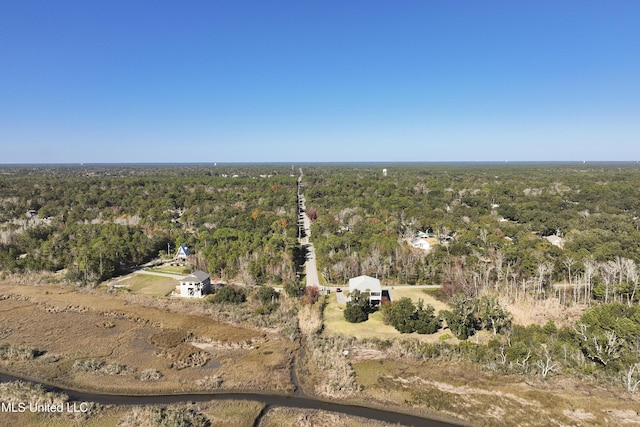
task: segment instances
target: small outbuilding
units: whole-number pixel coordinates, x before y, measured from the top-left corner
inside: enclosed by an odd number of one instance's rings
[[[211,292],[211,284],[210,275],[202,271],[198,270],[180,280],[180,287],[179,285],[180,292],[179,296],[189,298],[202,298]]]
[[[349,279],[349,292],[351,293],[356,290],[363,292],[369,292],[370,296],[370,303],[373,305],[377,305],[381,303],[382,297],[382,292],[381,283],[379,279],[364,275]]]

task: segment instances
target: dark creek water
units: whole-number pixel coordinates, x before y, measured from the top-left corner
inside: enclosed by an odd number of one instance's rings
[[[127,395],[81,392],[36,382],[50,391],[66,394],[71,402],[93,402],[106,405],[162,405],[193,402],[202,402],[220,400],[239,400],[263,402],[267,407],[286,407],[293,408],[330,411],[344,414],[411,426],[440,427],[450,427],[459,425],[381,409],[323,401],[300,394],[292,395],[265,394],[255,393],[201,393],[157,395]],[[8,375],[0,374],[0,381],[5,382],[21,380],[30,382],[34,381]]]

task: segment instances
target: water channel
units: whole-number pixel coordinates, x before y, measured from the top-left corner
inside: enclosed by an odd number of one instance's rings
[[[361,406],[350,404],[325,401],[301,394],[290,395],[248,392],[193,393],[179,394],[147,395],[131,395],[78,391],[0,373],[0,382],[19,381],[27,381],[42,385],[46,390],[66,394],[71,402],[93,402],[105,405],[162,405],[182,403],[224,400],[256,401],[264,404],[266,409],[262,411],[263,415],[270,407],[285,407],[302,409],[330,411],[343,414],[410,426],[439,427],[451,427],[461,425],[382,409]]]

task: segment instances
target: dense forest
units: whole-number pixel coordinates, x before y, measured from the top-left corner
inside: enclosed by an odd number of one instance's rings
[[[122,273],[137,265],[174,252],[177,246],[186,244],[194,255],[191,261],[196,267],[210,271],[214,276],[224,279],[240,278],[246,283],[281,282],[295,278],[292,256],[296,240],[296,178],[290,168],[271,165],[262,167],[197,165],[193,166],[94,166],[6,166],[0,169],[0,270],[12,272],[37,271],[62,271],[66,279],[78,282],[95,283]]]
[[[383,165],[305,165],[302,185],[321,275],[327,283],[342,284],[361,273],[378,277],[384,285],[411,284],[441,284],[438,294],[450,307],[437,316],[432,307],[401,299],[382,308],[383,320],[402,333],[431,334],[445,326],[460,342],[429,344],[409,340],[397,342],[403,354],[421,360],[429,358],[457,360],[463,356],[496,372],[551,376],[560,371],[620,381],[632,393],[640,387],[640,301],[638,264],[640,260],[640,165],[629,163],[608,164],[478,164],[407,164]],[[209,271],[214,277],[251,284],[284,284],[287,295],[302,295],[307,304],[318,300],[318,295],[303,291],[295,277],[304,254],[297,242],[297,170],[290,165],[94,166],[0,166],[0,269],[2,273],[55,272],[71,283],[96,284],[155,258],[169,258],[182,243],[191,248],[191,267]],[[584,308],[582,317],[571,325],[513,325],[503,302],[543,302],[548,299]],[[345,318],[357,323],[368,320],[368,299],[355,297],[345,310]],[[246,296],[229,287],[214,297],[214,302],[242,302]],[[262,288],[260,314],[271,312],[276,297],[270,288]],[[485,346],[466,339],[482,329],[494,334]],[[429,243],[430,251],[414,247],[409,243],[421,235]],[[394,348],[390,342],[379,341],[380,349]]]
[[[563,298],[585,301],[593,297],[607,301],[627,302],[638,299],[638,275],[636,266],[640,259],[640,167],[636,163],[587,165],[583,164],[393,165],[383,177],[383,166],[361,165],[306,168],[305,178],[308,213],[314,220],[312,232],[318,255],[319,269],[328,282],[345,283],[350,277],[366,274],[380,278],[384,283],[439,284],[451,295],[461,291],[476,297],[483,288],[498,288],[515,298],[529,296],[540,298],[562,294]],[[419,232],[433,236],[430,253],[410,246],[407,241]]]
[[[327,282],[340,284],[361,273],[376,276],[385,283],[440,284],[450,296],[462,291],[473,297],[481,294],[481,289],[497,288],[514,298],[555,296],[586,302],[592,298],[625,303],[639,299],[637,264],[640,260],[639,204],[640,167],[634,164],[479,164],[403,164],[391,165],[385,177],[381,165],[305,165],[303,185],[321,274]],[[194,254],[192,263],[220,278],[236,278],[246,283],[283,283],[295,278],[296,216],[296,182],[298,171],[289,165],[119,165],[93,166],[4,166],[0,171],[0,268],[4,271],[64,271],[68,279],[87,282],[102,281],[186,244]],[[419,231],[432,236],[430,252],[411,247],[408,243]]]
[[[383,321],[402,333],[432,334],[446,324],[447,330],[435,344],[410,339],[395,341],[377,340],[378,348],[394,350],[397,357],[419,360],[469,360],[491,371],[506,374],[538,375],[543,380],[561,373],[619,384],[632,394],[640,388],[640,277],[637,266],[640,261],[640,165],[626,164],[412,165],[353,165],[340,168],[318,167],[305,169],[307,213],[313,219],[312,234],[321,274],[331,283],[346,283],[350,277],[366,274],[380,278],[388,287],[400,284],[441,284],[437,294],[449,307],[436,316],[432,307],[403,297],[381,307]],[[514,324],[505,303],[523,307],[545,307],[547,302],[579,308],[583,315],[564,324]],[[366,322],[370,309],[367,298],[354,297],[343,311],[348,322]],[[493,336],[485,345],[468,339],[482,329]],[[420,235],[431,243],[429,252],[409,244]],[[448,343],[451,334],[461,341]]]

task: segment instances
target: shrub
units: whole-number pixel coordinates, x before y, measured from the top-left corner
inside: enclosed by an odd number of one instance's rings
[[[136,408],[121,419],[118,425],[122,427],[129,426],[160,427],[207,427],[211,426],[211,422],[202,414],[191,409],[183,408],[159,407],[147,407],[143,408]]]
[[[197,385],[206,389],[216,389],[220,387],[222,385],[223,381],[222,377],[218,375],[213,375],[215,376],[206,376],[201,379],[196,381],[196,385]]]
[[[414,315],[414,323],[415,331],[420,334],[432,334],[438,331],[441,326],[441,319],[437,316],[435,316],[435,310],[433,306],[427,305],[425,308],[422,300],[419,300],[418,307]]]
[[[99,370],[104,366],[104,362],[94,359],[88,359],[84,360],[76,360],[73,365],[73,369],[82,372],[94,372]]]
[[[289,280],[285,285],[284,290],[288,296],[296,298],[300,297],[304,294],[305,290],[305,285],[297,280]]]
[[[242,303],[246,301],[246,296],[243,290],[241,289],[230,286],[226,286],[216,292],[211,299],[212,302],[217,303],[225,303],[238,304]]]
[[[142,371],[139,377],[140,381],[156,381],[160,379],[163,376],[161,372],[157,370],[153,369],[147,369],[143,371]]]
[[[121,365],[117,363],[110,363],[105,365],[99,370],[103,373],[109,375],[117,375],[128,371],[130,369],[125,365]]]
[[[316,303],[318,301],[319,297],[319,289],[314,286],[310,286],[305,288],[303,299],[303,303],[307,305],[311,305]]]
[[[58,361],[63,357],[57,354],[46,354],[40,358],[41,362],[46,363],[54,363]]]
[[[259,288],[255,295],[257,300],[262,304],[265,305],[276,302],[279,298],[279,293],[271,287],[267,286],[262,286],[264,287]]]
[[[20,403],[29,402],[34,405],[44,405],[42,404],[58,405],[69,400],[67,395],[47,391],[42,385],[21,381],[0,383],[0,400],[4,403]]]
[[[438,337],[438,340],[444,342],[453,338],[451,334],[447,333],[445,333]]]
[[[258,307],[255,311],[254,309],[254,314],[261,315],[261,316],[268,315],[272,313],[277,309],[278,305],[277,303],[270,303],[272,304],[268,304]]]
[[[371,312],[371,308],[369,298],[369,292],[364,292],[362,293],[356,290],[352,293],[350,301],[347,304],[343,313],[345,320],[346,320],[352,323],[360,323],[368,320],[369,313]]]
[[[414,332],[415,329],[413,319],[416,308],[410,298],[404,297],[390,304],[388,308],[385,311],[386,318],[385,320],[397,330],[402,333],[409,333]]]
[[[20,361],[25,360],[30,360],[40,356],[45,352],[35,349],[30,349],[14,346],[10,344],[6,343],[0,346],[0,360],[16,360]]]
[[[349,302],[343,312],[344,317],[348,322],[355,323],[360,323],[368,320],[368,313],[356,304]]]

